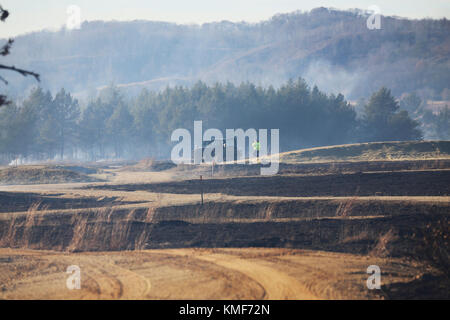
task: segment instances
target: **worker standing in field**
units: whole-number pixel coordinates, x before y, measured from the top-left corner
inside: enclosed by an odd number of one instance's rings
[[[260,146],[260,142],[256,140],[252,143],[252,146],[254,150],[255,152],[256,150],[257,163],[259,163],[259,156]]]

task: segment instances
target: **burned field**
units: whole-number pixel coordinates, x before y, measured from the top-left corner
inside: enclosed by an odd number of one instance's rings
[[[153,250],[187,250],[191,248],[203,248],[211,250],[218,248],[239,248],[245,252],[246,248],[272,248],[278,250],[308,250],[338,254],[347,254],[376,259],[400,259],[401,264],[417,265],[414,270],[422,270],[413,285],[418,291],[432,283],[441,283],[436,290],[426,292],[433,297],[442,297],[445,291],[449,269],[448,255],[450,172],[450,161],[441,159],[437,161],[391,161],[288,165],[282,164],[278,175],[268,177],[248,175],[253,168],[240,171],[241,166],[229,167],[217,170],[214,177],[207,177],[208,168],[169,168],[164,172],[136,172],[136,166],[129,173],[126,168],[109,169],[107,173],[117,181],[68,185],[57,194],[51,186],[43,187],[42,192],[26,192],[28,186],[23,186],[20,192],[0,192],[0,246],[6,248],[48,250],[60,252],[111,252]],[[403,297],[413,287],[393,282],[391,289],[385,288],[386,297]],[[132,183],[137,175],[157,180],[153,183]],[[203,180],[191,178],[200,173],[204,176]],[[201,204],[201,191],[205,200]]]
[[[424,170],[420,171],[380,172],[359,173],[312,175],[278,175],[266,177],[243,177],[212,179],[193,179],[176,182],[134,185],[130,184],[110,186],[98,186],[94,188],[128,191],[142,190],[152,192],[158,192],[178,194],[200,194],[202,190],[206,193],[219,193],[238,196],[273,196],[282,197],[359,196],[446,196],[450,195],[450,171],[444,170]]]
[[[37,193],[7,192],[0,192],[0,213],[15,212],[25,212],[33,208],[37,210],[77,209],[102,207],[135,203],[135,202],[120,201],[117,197],[104,197],[100,198],[92,197],[66,198],[59,197],[63,194],[59,193],[47,195],[42,195]]]
[[[389,244],[390,250],[386,254],[414,254],[419,236],[426,226],[447,219],[450,207],[448,200],[450,192],[450,172],[447,168],[448,162],[441,160],[433,162],[403,162],[355,163],[337,164],[331,168],[341,172],[324,173],[320,164],[296,166],[296,172],[266,177],[258,176],[242,176],[193,179],[155,183],[125,184],[112,183],[80,186],[86,192],[106,193],[103,197],[63,197],[64,193],[45,195],[26,193],[0,193],[1,212],[18,212],[14,227],[16,240],[11,237],[11,226],[8,219],[1,219],[0,236],[5,237],[9,231],[9,246],[24,242],[20,238],[29,227],[30,247],[44,249],[67,248],[71,246],[70,239],[81,236],[77,250],[104,250],[146,248],[217,247],[281,247],[332,250],[366,254],[375,248],[383,234],[391,234],[396,240],[396,245]],[[82,228],[89,239],[102,239],[101,243],[87,245],[84,241],[84,236],[76,235],[77,224],[83,224]],[[131,201],[126,197],[138,191],[143,192],[143,201]],[[177,204],[171,204],[172,200],[185,195],[189,197]],[[30,221],[28,209],[34,205],[34,220]],[[167,200],[163,203],[158,199],[164,194]],[[52,211],[51,215],[42,214],[45,210]],[[120,238],[119,242],[109,241],[116,237]],[[318,174],[314,174],[313,168],[318,168]],[[203,192],[204,204],[199,196]],[[427,169],[417,170],[418,166]],[[111,196],[118,193],[122,196]]]

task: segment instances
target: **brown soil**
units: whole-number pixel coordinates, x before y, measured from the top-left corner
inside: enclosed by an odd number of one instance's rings
[[[0,299],[216,299],[386,299],[399,294],[404,295],[413,288],[419,293],[424,287],[416,280],[431,277],[431,271],[422,265],[399,259],[388,259],[347,254],[339,254],[320,251],[312,251],[285,249],[216,249],[145,250],[147,251],[83,253],[72,254],[43,251],[0,249]],[[367,277],[366,268],[373,264],[379,265],[382,271],[382,290],[368,290],[366,286]],[[81,290],[69,290],[66,286],[67,275],[66,268],[71,265],[78,265],[81,271]],[[415,298],[431,296],[416,295]]]

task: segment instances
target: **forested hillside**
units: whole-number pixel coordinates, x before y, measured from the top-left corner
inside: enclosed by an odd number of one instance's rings
[[[448,85],[450,81],[450,22],[446,20],[412,20],[389,17],[382,17],[380,30],[369,30],[366,26],[367,15],[359,11],[341,11],[319,8],[306,13],[298,12],[277,15],[268,20],[253,24],[245,23],[218,22],[199,25],[179,25],[171,23],[144,21],[120,22],[85,22],[79,30],[42,31],[16,37],[12,54],[3,60],[12,64],[16,63],[42,74],[42,85],[54,93],[62,87],[78,96],[91,96],[96,88],[114,83],[124,87],[136,94],[144,87],[152,89],[163,89],[168,84],[194,85],[199,79],[208,83],[232,81],[235,85],[247,80],[264,86],[273,85],[277,87],[291,78],[303,77],[312,87],[315,83],[326,92],[344,94],[349,100],[366,97],[383,86],[390,88],[395,96],[417,91],[426,99],[448,100],[450,95]],[[32,79],[24,79],[18,75],[12,77],[7,88],[11,94],[18,96],[35,84]]]

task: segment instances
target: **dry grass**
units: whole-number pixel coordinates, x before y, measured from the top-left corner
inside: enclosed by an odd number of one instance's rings
[[[156,160],[152,158],[147,158],[141,160],[136,164],[120,168],[118,171],[128,171],[126,172],[135,171],[139,172],[142,171],[152,171],[156,172],[168,170],[173,168],[177,166],[171,161],[166,161]]]
[[[344,202],[340,202],[340,203],[336,211],[336,217],[345,218],[350,215],[352,209],[355,204],[358,201],[359,197],[357,196],[355,196],[351,198]]]
[[[81,182],[92,182],[97,180],[84,174],[70,170],[64,169],[64,167],[56,168],[57,167],[37,166],[22,166],[18,167],[8,168],[0,170],[0,184],[45,184],[58,183]]]
[[[42,203],[38,201],[32,204],[29,208],[25,215],[12,215],[9,221],[9,225],[8,230],[3,236],[0,240],[0,247],[11,247],[18,246],[24,248],[30,247],[33,227],[37,226],[41,224],[44,218],[44,214],[48,208],[48,206],[42,206]],[[16,235],[22,230],[22,235],[20,236]]]
[[[450,279],[450,218],[447,216],[443,216],[436,222],[427,224],[423,230],[422,234],[416,234],[415,238],[419,240],[420,245],[417,249],[418,256],[424,256],[431,265],[441,271],[447,278],[447,280]]]
[[[90,211],[86,213],[74,214],[71,219],[71,223],[73,226],[73,234],[72,239],[65,251],[72,252],[86,251],[93,250],[142,250],[147,246],[147,241],[150,237],[154,226],[155,206],[151,206],[146,211],[144,216],[137,217],[137,208],[130,208],[125,216],[119,212],[117,208],[108,207]],[[137,233],[133,228],[136,223],[140,224],[144,224]]]
[[[385,160],[438,159],[450,159],[450,141],[411,141],[403,142],[396,141],[392,142],[383,142],[365,143],[331,146],[321,147],[291,151],[279,154],[281,162],[293,163],[312,162],[347,161],[366,161]]]
[[[398,235],[396,233],[393,229],[390,229],[389,231],[385,233],[380,236],[376,245],[371,251],[369,254],[373,256],[384,257],[388,257],[390,253],[389,246],[392,242],[398,239]]]

